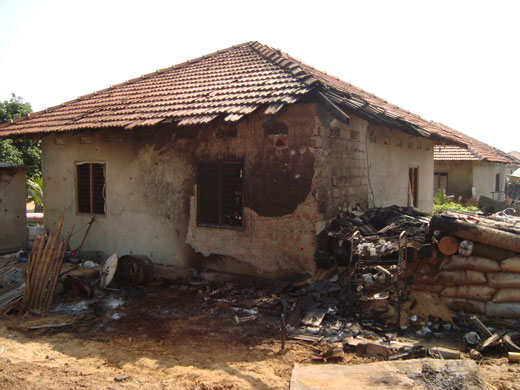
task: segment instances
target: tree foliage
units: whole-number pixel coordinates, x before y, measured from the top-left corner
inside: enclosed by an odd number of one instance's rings
[[[13,93],[12,94],[10,101],[6,100],[0,103],[0,123],[4,123],[24,116],[32,112],[32,109],[30,103],[24,102],[22,98],[17,96]]]
[[[25,139],[12,139],[7,140],[0,140],[0,162],[27,166],[27,174],[28,178],[33,178],[41,176],[41,145],[40,141],[35,142]],[[0,103],[0,123],[4,123],[27,115],[33,111],[29,102],[24,102],[22,98],[17,96],[13,93],[10,100],[5,100]]]

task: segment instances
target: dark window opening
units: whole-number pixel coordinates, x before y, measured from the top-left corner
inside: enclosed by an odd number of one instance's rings
[[[495,183],[495,192],[500,192],[500,174],[496,174]]]
[[[436,193],[439,189],[443,189],[445,193],[447,193],[448,175],[448,173],[444,172],[435,172],[434,175],[434,193]]]
[[[77,205],[79,213],[96,214],[105,215],[105,164],[99,163],[82,163],[76,165],[77,173]]]
[[[409,167],[409,206],[417,207],[418,203],[418,168]]]
[[[207,163],[199,164],[198,171],[198,202],[197,221],[199,225],[203,226],[226,227],[243,227],[243,202],[242,197],[243,167],[243,163],[226,163],[218,162],[216,163]]]

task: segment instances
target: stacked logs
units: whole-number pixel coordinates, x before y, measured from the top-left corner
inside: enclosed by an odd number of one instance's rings
[[[72,231],[68,235],[65,241],[60,241],[61,231],[62,231],[64,215],[62,215],[49,236],[44,235],[35,237],[35,240],[27,261],[27,266],[23,274],[26,286],[23,301],[25,308],[36,313],[45,313],[48,309],[52,300],[60,270]]]

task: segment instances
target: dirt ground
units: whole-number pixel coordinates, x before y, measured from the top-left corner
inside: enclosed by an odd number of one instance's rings
[[[226,292],[200,287],[158,282],[145,288],[112,293],[90,300],[88,310],[84,301],[67,298],[53,307],[53,311],[43,318],[33,315],[10,315],[0,320],[0,389],[187,389],[191,390],[288,389],[293,363],[312,363],[312,357],[327,349],[327,345],[314,345],[294,340],[287,341],[285,350],[281,351],[278,317],[260,314],[255,321],[236,324],[233,316],[248,316],[248,311],[242,312],[225,300]],[[482,373],[491,389],[508,390],[520,390],[520,364],[509,364],[505,358],[483,359],[480,365]],[[341,364],[360,364],[373,360],[346,354]],[[27,329],[31,326],[70,323],[60,328]]]

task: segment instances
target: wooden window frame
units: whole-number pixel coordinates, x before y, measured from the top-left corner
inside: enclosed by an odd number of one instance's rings
[[[197,168],[197,213],[196,217],[197,221],[197,226],[227,229],[243,230],[245,225],[244,220],[244,161],[230,161],[226,160],[222,161],[213,161],[199,161]],[[240,194],[240,224],[226,224],[224,220],[225,219],[224,206],[224,186],[223,167],[236,165],[241,169]],[[202,195],[201,194],[201,172],[204,167],[212,167],[218,169],[218,181],[217,185],[218,199],[218,223],[212,223],[202,220],[202,216],[200,215]]]
[[[107,216],[106,189],[106,161],[92,161],[76,161],[74,166],[75,168],[75,182],[76,204],[76,215]],[[90,168],[89,173],[89,197],[90,203],[89,208],[89,212],[84,211],[80,210],[80,196],[79,181],[78,172],[79,166],[88,164]],[[94,174],[93,176],[94,165],[101,165],[103,169],[103,180],[104,178],[102,194],[103,200],[103,213],[96,212],[94,203],[96,198],[94,195]]]

